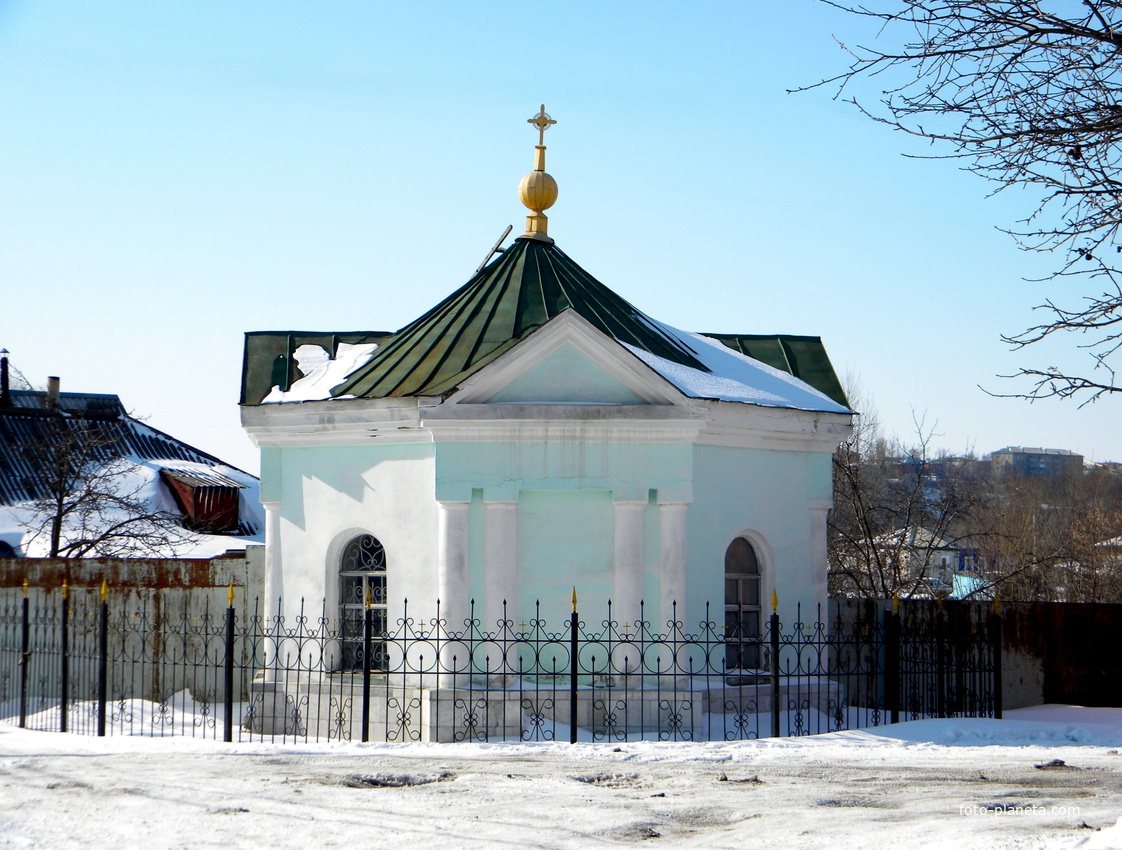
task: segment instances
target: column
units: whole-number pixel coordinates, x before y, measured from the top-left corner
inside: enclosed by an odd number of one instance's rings
[[[462,632],[468,614],[469,588],[467,565],[467,538],[469,502],[463,501],[438,502],[438,594],[441,616],[445,621],[447,629],[453,632]]]
[[[500,630],[498,624],[504,617],[504,599],[506,603],[506,618],[517,626],[518,569],[517,560],[517,501],[484,501],[484,586],[485,590],[483,631]]]
[[[265,616],[270,617],[277,613],[279,603],[283,597],[283,574],[280,527],[280,501],[269,501],[261,503],[265,510],[265,569],[262,606],[261,610]]]
[[[688,503],[659,503],[660,558],[660,616],[655,631],[665,630],[667,622],[675,616],[673,603],[677,603],[677,620],[686,626],[686,520]]]
[[[283,615],[283,572],[280,527],[280,501],[264,501],[265,517],[265,573],[261,609],[265,634],[262,647],[265,663],[262,678],[255,678],[250,684],[252,731],[265,734],[295,734],[298,729],[298,716],[291,709],[291,702],[281,683],[286,679],[278,669],[277,660],[282,651],[281,641],[276,637],[274,617],[279,613]]]
[[[644,590],[644,555],[643,542],[645,501],[615,501],[614,506],[614,580],[612,617],[616,620],[620,633],[635,634],[640,630],[635,625],[640,617],[640,604]]]

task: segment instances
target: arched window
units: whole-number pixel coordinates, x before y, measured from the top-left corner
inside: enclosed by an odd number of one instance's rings
[[[343,660],[345,669],[358,670],[363,669],[364,645],[364,616],[368,605],[371,612],[371,670],[385,671],[387,655],[385,638],[387,622],[386,603],[386,560],[383,546],[373,535],[363,534],[352,539],[344,548],[341,558],[339,575],[340,585],[340,619],[342,624]]]
[[[732,541],[725,553],[725,606],[726,670],[754,670],[760,668],[761,574],[759,560],[755,549],[747,539],[739,537]]]

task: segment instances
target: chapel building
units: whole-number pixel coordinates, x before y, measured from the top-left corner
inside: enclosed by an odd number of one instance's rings
[[[559,626],[567,618],[574,587],[584,615],[596,619],[608,610],[625,631],[641,617],[658,629],[673,621],[695,625],[705,619],[757,633],[775,595],[785,623],[826,599],[826,519],[832,503],[831,453],[851,432],[852,414],[820,339],[809,336],[689,333],[650,318],[584,270],[549,236],[546,212],[557,198],[557,183],[545,170],[544,132],[553,122],[543,109],[530,122],[540,131],[533,170],[521,182],[518,195],[529,210],[525,232],[449,296],[397,332],[253,332],[246,336],[241,407],[243,425],[261,452],[261,494],[266,513],[266,600],[281,600],[283,613],[296,613],[302,600],[324,601],[330,615],[355,624],[365,603],[374,605],[380,623],[397,623],[403,615],[429,617],[439,600],[441,617],[454,626],[474,616],[486,630],[503,620],[522,624],[538,615]]]

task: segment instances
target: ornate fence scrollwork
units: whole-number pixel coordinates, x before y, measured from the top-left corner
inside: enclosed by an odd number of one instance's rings
[[[405,605],[395,623],[365,630],[362,643],[376,643],[378,663],[359,663],[368,647],[346,648],[355,641],[354,624],[302,606],[287,617],[279,605],[270,612],[202,608],[172,616],[123,595],[106,601],[72,590],[65,604],[58,593],[32,592],[29,604],[0,592],[0,717],[37,729],[66,730],[92,735],[103,724],[107,735],[183,735],[240,740],[429,741],[728,741],[829,732],[905,719],[945,716],[994,716],[1000,709],[1000,618],[996,613],[978,621],[915,608],[827,622],[820,611],[805,619],[800,609],[786,628],[775,615],[761,623],[761,635],[737,630],[734,649],[708,610],[694,629],[674,614],[656,629],[641,605],[637,619],[621,624],[608,616],[550,624],[538,606],[522,620],[505,612],[495,623],[482,624],[473,605],[461,623],[449,623],[438,607],[434,616],[415,617]]]

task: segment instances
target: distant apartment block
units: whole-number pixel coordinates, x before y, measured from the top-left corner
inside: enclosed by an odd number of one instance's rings
[[[1057,478],[1082,471],[1084,456],[1065,449],[1021,447],[1007,447],[991,453],[992,469],[994,475],[1015,475],[1029,477],[1041,477]]]

